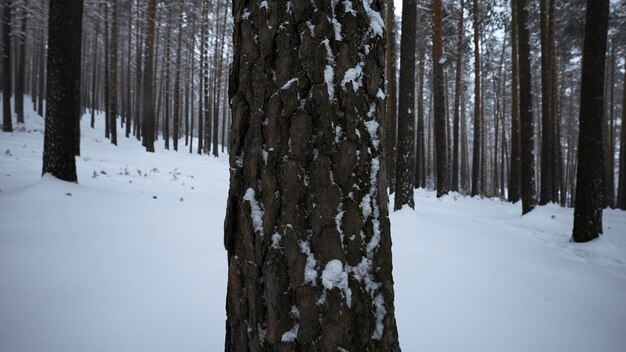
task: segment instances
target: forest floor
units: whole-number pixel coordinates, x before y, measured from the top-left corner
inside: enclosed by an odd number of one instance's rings
[[[117,148],[104,138],[103,118],[98,114],[95,131],[90,128],[87,115],[82,122],[81,156],[77,160],[79,184],[65,183],[50,177],[40,178],[44,121],[29,110],[25,126],[15,133],[0,133],[0,351],[223,351],[227,257],[223,245],[223,223],[228,185],[228,159],[164,150],[162,140],[158,140],[156,154],[146,153],[136,139],[126,139],[120,128]],[[571,244],[572,210],[549,204],[521,217],[521,207],[497,200],[450,195],[438,200],[432,191],[416,190],[416,210],[405,209],[391,214],[397,318],[401,345],[404,351],[559,352],[613,352],[623,350],[626,343],[626,212],[614,210],[604,211],[605,235],[587,244]]]

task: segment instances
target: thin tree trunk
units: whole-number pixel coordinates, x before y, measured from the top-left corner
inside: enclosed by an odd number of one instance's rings
[[[626,71],[625,73],[623,83],[622,113],[620,129],[621,131],[620,144],[619,165],[618,194],[616,207],[623,210],[626,210]]]
[[[18,58],[15,85],[15,90],[14,103],[17,116],[17,123],[24,124],[24,84],[26,79],[25,74],[26,56],[25,58],[26,50],[26,35],[28,12],[27,10],[29,5],[27,0],[23,0],[24,2],[22,5],[23,10],[21,14],[22,18],[20,29],[18,45]]]
[[[386,116],[385,120],[387,165],[387,178],[389,182],[389,193],[395,193],[396,151],[397,118],[396,61],[396,47],[395,26],[394,1],[387,1],[386,14],[387,34],[386,41],[387,45],[386,50],[386,60],[385,75],[387,79],[387,87]]]
[[[119,32],[118,15],[119,0],[112,0],[112,12],[111,35],[110,62],[110,66],[109,77],[110,81],[109,86],[109,113],[110,119],[109,123],[111,142],[112,144],[117,145],[117,117],[119,108],[118,105],[118,43]]]
[[[473,147],[472,170],[472,179],[471,196],[475,196],[479,194],[479,185],[481,158],[481,90],[480,83],[481,79],[480,72],[480,68],[479,23],[478,0],[474,0],[473,4],[474,46],[474,73],[475,77],[474,92],[474,130]]]
[[[426,167],[424,125],[424,107],[425,63],[425,40],[420,40],[420,44],[418,52],[419,68],[418,67],[419,75],[419,81],[417,97],[417,132],[416,157],[415,186],[421,188],[426,188]]]
[[[435,132],[434,130],[437,167],[436,173],[437,183],[437,197],[440,197],[448,193],[449,189],[447,150],[446,129],[446,105],[445,98],[443,66],[444,61],[443,54],[442,24],[443,18],[441,0],[433,0],[432,5],[433,37],[433,74],[434,96],[433,107],[434,105],[434,116]]]

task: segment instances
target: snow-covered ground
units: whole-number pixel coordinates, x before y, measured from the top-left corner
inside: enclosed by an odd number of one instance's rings
[[[0,351],[223,351],[226,254],[221,241],[229,171],[226,159],[164,150],[159,140],[156,154],[145,153],[136,139],[125,139],[120,131],[119,146],[113,146],[104,138],[102,116],[98,116],[96,130],[89,129],[87,117],[82,122],[82,155],[77,160],[79,184],[64,183],[49,177],[40,178],[43,121],[29,111],[26,125],[19,133],[0,133]],[[403,351],[485,351],[622,352],[626,345],[626,212],[612,210],[604,211],[605,235],[589,244],[569,243],[573,211],[555,206],[541,207],[522,218],[520,206],[499,201],[452,196],[437,200],[433,192],[416,191],[416,211],[406,209],[392,214],[392,227],[397,320]]]

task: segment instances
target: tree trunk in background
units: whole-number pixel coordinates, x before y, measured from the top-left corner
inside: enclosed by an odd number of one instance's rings
[[[48,173],[62,180],[73,182],[77,181],[75,158],[75,153],[77,149],[75,135],[77,126],[79,122],[80,102],[80,74],[82,19],[83,1],[50,1],[49,10],[48,62],[46,116],[45,125],[42,175]]]
[[[519,106],[519,92],[518,53],[518,42],[517,33],[518,29],[517,16],[517,0],[511,0],[512,23],[511,28],[511,44],[512,56],[511,79],[512,85],[511,92],[512,96],[511,101],[511,151],[509,177],[508,190],[508,201],[515,203],[520,200],[521,172],[521,156],[520,133]]]
[[[290,13],[278,6],[269,8],[241,0],[234,0],[234,57],[230,80],[230,96],[233,112],[230,160],[230,186],[225,224],[225,246],[228,252],[228,276],[226,338],[225,351],[400,351],[394,314],[391,243],[387,204],[385,159],[381,154],[382,132],[379,126],[384,114],[384,29],[381,17],[382,1],[365,2],[346,12],[345,3],[294,1]],[[305,23],[326,23],[327,19],[342,26],[340,35],[333,26],[317,26],[313,36]]]
[[[385,135],[387,162],[387,178],[389,182],[389,192],[394,194],[395,190],[396,156],[397,112],[396,53],[394,1],[387,1],[386,10],[386,23],[387,27],[386,50],[386,61],[385,74],[387,81],[387,97],[386,102]]]
[[[552,201],[563,203],[559,198],[559,191],[562,190],[563,161],[561,141],[560,111],[559,88],[557,69],[557,64],[555,36],[555,23],[556,19],[555,8],[555,0],[548,0],[548,37],[547,37],[549,53],[548,54],[550,69],[551,90],[550,94],[551,108],[551,115],[552,133],[553,137],[551,142],[553,155],[552,158],[554,161],[551,166],[552,168],[552,179],[551,183],[552,187]]]
[[[551,99],[551,77],[550,66],[548,34],[548,17],[547,0],[540,0],[540,20],[541,68],[541,137],[540,159],[541,161],[540,174],[541,179],[540,186],[540,193],[539,204],[544,205],[555,200],[552,197],[552,170],[554,162],[553,158],[554,154],[552,146],[553,138],[551,118],[553,105]]]
[[[435,129],[434,133],[435,139],[435,146],[437,165],[436,173],[437,183],[437,197],[440,197],[448,193],[449,187],[446,130],[446,104],[445,99],[443,65],[444,61],[443,54],[442,21],[443,14],[441,0],[432,0],[432,7],[433,41],[433,73],[434,99],[433,103],[434,109],[434,119]]]
[[[609,0],[588,0],[587,4],[582,63],[581,97],[580,104],[579,127],[578,162],[573,234],[572,239],[576,242],[586,242],[598,237],[602,232],[603,182],[605,169],[602,131],[603,111],[603,95],[604,77],[609,11]]]
[[[415,167],[414,138],[415,110],[414,103],[416,39],[415,41],[417,6],[415,0],[403,0],[401,45],[400,54],[399,96],[398,107],[398,126],[403,126],[397,130],[396,180],[396,192],[394,209],[399,211],[405,204],[414,209],[413,188]]]
[[[623,210],[626,210],[626,71],[625,73],[623,83],[622,113],[621,123],[620,128],[621,129],[619,162],[618,191],[618,195],[617,200],[616,207]]]
[[[219,137],[219,121],[220,103],[222,80],[222,72],[225,40],[226,30],[227,14],[228,6],[224,5],[223,7],[224,11],[222,16],[223,20],[221,28],[218,32],[220,38],[220,42],[217,53],[218,53],[215,62],[215,66],[213,69],[215,76],[214,99],[213,108],[213,117],[212,140],[213,138],[212,152],[213,156],[218,157],[219,155],[218,145]]]
[[[535,175],[534,138],[533,117],[532,108],[533,96],[531,84],[530,49],[528,23],[528,11],[527,0],[518,0],[516,10],[518,23],[517,30],[518,37],[519,89],[519,98],[521,129],[521,177],[522,215],[530,212],[535,206],[537,202],[536,198]]]
[[[451,178],[452,176],[451,190],[455,192],[459,191],[459,148],[460,100],[462,81],[463,44],[464,30],[464,0],[461,0],[460,5],[459,20],[457,30],[457,52],[455,84],[455,88],[453,126],[453,138],[452,167]]]
[[[605,168],[604,191],[604,207],[614,208],[615,202],[615,193],[614,162],[614,140],[613,131],[615,126],[613,121],[614,107],[614,79],[615,75],[614,69],[616,61],[616,53],[614,40],[611,40],[611,46],[607,69],[608,75],[608,89],[605,90],[605,97],[606,101],[605,106],[605,111],[603,115],[607,118],[604,122],[605,132],[604,136],[605,142]]]
[[[460,187],[464,194],[467,194],[469,189],[469,161],[467,135],[467,125],[465,113],[465,87],[463,87],[461,95],[461,109],[460,113],[461,125],[461,147],[460,180]]]
[[[109,123],[111,143],[117,146],[117,117],[119,108],[118,105],[118,48],[119,26],[118,22],[119,4],[118,0],[112,0],[111,4],[112,10],[111,35],[110,60],[110,66],[109,77],[110,81],[109,86],[109,114],[110,118]]]
[[[474,128],[473,147],[472,170],[472,177],[471,196],[475,196],[479,194],[480,165],[481,165],[481,105],[481,92],[480,83],[481,79],[480,72],[480,57],[479,34],[479,23],[478,0],[474,0],[473,5],[473,20],[474,34],[473,38],[474,44],[474,73],[475,77],[474,92]]]
[[[425,62],[425,40],[420,40],[420,45],[418,51],[419,69],[419,83],[417,95],[417,136],[416,151],[415,184],[416,188],[426,188],[426,163],[424,127],[424,96]]]
[[[199,100],[198,123],[198,144],[197,153],[202,154],[204,150],[204,132],[205,112],[208,101],[205,97],[204,91],[207,86],[206,78],[207,74],[206,71],[208,66],[204,63],[207,61],[206,52],[206,37],[208,17],[208,1],[204,0],[202,8],[202,19],[200,24],[201,28],[200,53],[199,82]]]
[[[173,122],[173,133],[172,137],[173,141],[173,150],[178,151],[179,132],[180,122],[180,116],[181,110],[180,106],[181,94],[181,60],[182,37],[184,17],[183,18],[184,8],[184,0],[180,0],[180,10],[178,34],[176,57],[176,71],[174,93]]]
[[[127,60],[126,65],[127,63],[126,91],[126,108],[125,117],[126,121],[125,130],[125,137],[129,139],[131,132],[132,110],[133,106],[132,97],[132,72],[131,68],[132,64],[132,59],[131,55],[132,51],[132,28],[133,8],[133,4],[131,1],[130,5],[128,21],[128,35]],[[138,80],[138,76],[136,76],[134,80]],[[135,54],[138,55],[139,51]]]
[[[92,72],[91,101],[91,109],[90,126],[93,130],[95,127],[95,113],[97,102],[97,81],[99,69],[98,59],[99,60],[98,52],[99,22],[99,16],[94,24],[95,30],[93,42]]]
[[[156,0],[148,0],[145,49],[144,58],[143,93],[143,105],[142,110],[143,116],[142,120],[143,126],[143,144],[148,152],[154,152],[155,121],[154,110],[154,77],[153,72],[154,58],[154,35],[155,27],[156,5]]]
[[[100,3],[104,8],[104,72],[103,76],[104,86],[104,102],[105,124],[105,138],[110,138],[110,67],[110,34],[109,25],[110,27],[109,18],[109,8],[108,3]]]
[[[24,122],[24,84],[26,79],[25,74],[26,56],[25,58],[26,48],[26,30],[28,14],[28,4],[27,0],[23,1],[21,15],[22,16],[18,44],[18,57],[15,81],[15,93],[14,100],[15,110],[17,117],[17,122],[23,124]]]
[[[3,99],[3,132],[13,132],[12,121],[11,99],[12,89],[11,55],[11,0],[4,0],[2,28],[3,56],[2,73],[3,79],[2,83]]]
[[[40,41],[40,47],[41,53],[39,57],[40,62],[39,66],[38,83],[38,90],[37,113],[42,117],[44,117],[44,111],[43,102],[46,96],[45,86],[46,68],[46,59],[47,55],[46,38],[45,39],[46,31],[46,24],[42,25]]]

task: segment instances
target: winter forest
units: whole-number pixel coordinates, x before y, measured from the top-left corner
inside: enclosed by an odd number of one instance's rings
[[[0,8],[0,103],[2,107],[0,149],[0,351],[311,351],[617,352],[626,344],[626,6],[619,0],[4,0]]]

